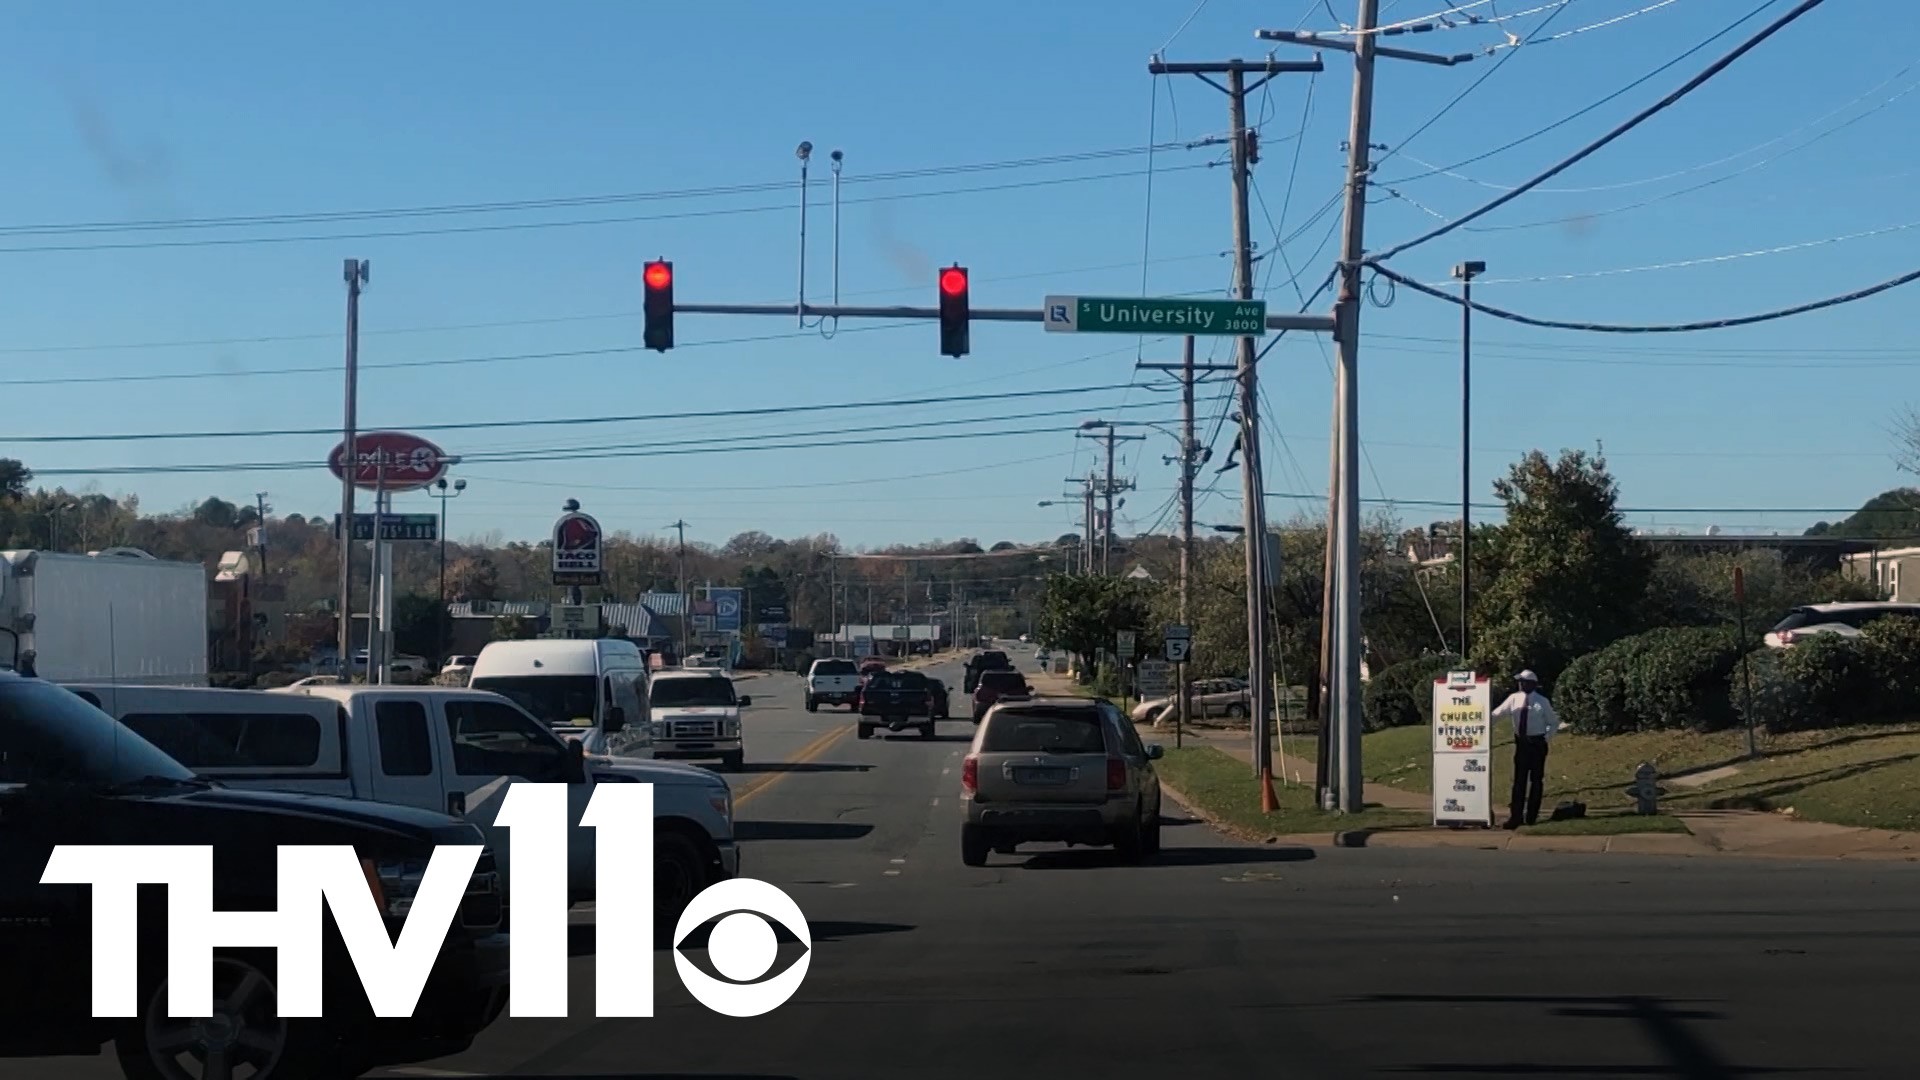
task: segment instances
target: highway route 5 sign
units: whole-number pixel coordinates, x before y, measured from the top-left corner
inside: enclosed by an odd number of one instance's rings
[[[1168,625],[1164,635],[1164,658],[1171,663],[1186,663],[1191,651],[1191,628],[1181,625]]]

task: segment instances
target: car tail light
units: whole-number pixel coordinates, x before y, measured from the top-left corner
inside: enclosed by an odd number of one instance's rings
[[[1126,767],[1123,760],[1116,758],[1108,758],[1107,765],[1106,787],[1109,792],[1124,790],[1126,783]]]
[[[970,755],[963,760],[961,783],[963,792],[971,794],[977,791],[978,771],[978,757]]]
[[[933,709],[935,702],[935,696],[932,691],[928,690],[925,694],[927,706],[930,711]]]
[[[1795,631],[1789,630],[1781,632],[1778,636],[1782,645],[1789,645],[1794,643],[1796,639]]]

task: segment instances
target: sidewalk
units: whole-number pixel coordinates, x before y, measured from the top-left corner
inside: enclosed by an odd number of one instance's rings
[[[1288,838],[1294,842],[1333,847],[1431,848],[1701,856],[1730,855],[1808,859],[1920,861],[1920,834],[1858,828],[1799,820],[1783,814],[1752,811],[1685,811],[1674,814],[1692,833],[1634,833],[1614,835],[1538,835],[1502,830],[1468,830],[1412,828],[1302,834]],[[1395,809],[1429,812],[1430,796],[1369,782],[1364,788],[1364,801]],[[1187,731],[1188,745],[1207,745],[1251,764],[1252,756],[1246,732]],[[1313,783],[1314,763],[1276,754],[1275,769],[1285,769],[1285,781]]]

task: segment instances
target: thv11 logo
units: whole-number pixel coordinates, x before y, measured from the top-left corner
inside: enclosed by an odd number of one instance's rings
[[[276,950],[278,1011],[284,1019],[322,1016],[323,905],[332,916],[374,1013],[381,1018],[411,1017],[465,897],[483,848],[469,845],[439,846],[427,861],[395,941],[387,926],[392,906],[375,864],[345,845],[281,845],[277,850],[277,910],[216,912],[213,908],[213,847],[185,845],[55,846],[40,883],[92,886],[92,1014],[97,1018],[137,1017],[137,889],[142,883],[167,886],[167,1012],[176,1019],[212,1016],[213,953],[220,947]],[[789,1001],[806,977],[812,945],[806,916],[786,893],[765,881],[737,878],[718,882],[697,895],[678,920],[672,941],[676,972],[691,995],[712,1011],[741,1018],[762,1015]],[[495,822],[512,830],[509,893],[509,1016],[558,1018],[568,1016],[568,784],[518,783],[510,785]],[[597,786],[580,824],[596,829],[595,922],[619,931],[596,936],[595,1016],[602,1018],[651,1018],[654,1008],[654,879],[653,784],[623,783]],[[677,948],[697,927],[720,916],[709,935],[708,958],[725,980],[703,973]],[[768,917],[785,927],[806,949],[790,968],[758,983],[775,961],[777,945]]]

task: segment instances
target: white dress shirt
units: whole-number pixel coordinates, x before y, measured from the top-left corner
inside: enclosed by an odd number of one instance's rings
[[[1557,733],[1560,721],[1548,699],[1538,692],[1516,691],[1492,711],[1492,718],[1507,719],[1512,723],[1516,739],[1528,736],[1538,736],[1550,739]]]

